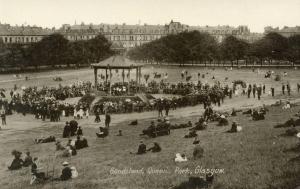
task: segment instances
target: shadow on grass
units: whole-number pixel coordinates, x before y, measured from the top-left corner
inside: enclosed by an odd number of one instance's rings
[[[293,152],[297,153],[300,152],[300,145],[296,145],[296,146],[283,150],[283,152],[287,153],[288,152]]]
[[[179,185],[174,187],[171,187],[171,189],[200,189],[209,188],[210,184],[202,178],[196,177],[190,177],[188,181],[183,182]]]
[[[284,169],[282,173],[279,175],[274,176],[273,181],[273,183],[269,185],[268,189],[295,189],[300,186],[300,169],[299,165],[300,161],[300,156],[298,156],[289,160],[287,166],[282,169]]]

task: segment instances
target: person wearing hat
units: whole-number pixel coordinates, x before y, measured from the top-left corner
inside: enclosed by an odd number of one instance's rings
[[[10,170],[14,170],[21,169],[23,165],[24,162],[21,158],[21,154],[23,153],[16,150],[13,150],[12,152],[12,156],[13,154],[15,158],[14,159],[11,164],[8,168]]]
[[[63,138],[68,138],[70,135],[71,129],[68,121],[67,121],[63,131]]]
[[[69,163],[65,161],[65,163],[64,161],[62,165],[65,167],[62,169],[62,173],[60,177],[61,180],[64,181],[68,180],[72,178],[72,171],[70,167],[69,168]]]

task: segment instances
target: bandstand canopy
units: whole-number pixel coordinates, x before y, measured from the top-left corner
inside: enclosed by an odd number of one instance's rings
[[[98,63],[92,64],[92,68],[97,69],[136,69],[141,67],[144,65],[138,64],[137,64],[134,62],[124,57],[124,56],[117,55],[108,58]]]

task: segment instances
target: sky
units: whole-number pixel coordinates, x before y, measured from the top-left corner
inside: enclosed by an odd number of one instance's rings
[[[187,25],[202,26],[231,25],[229,26],[247,25],[252,32],[263,32],[265,26],[279,27],[300,25],[300,0],[0,0],[0,22],[15,25],[34,25],[51,28],[54,27],[59,28],[63,24],[71,24],[84,22],[86,24],[92,23],[95,24],[105,23],[112,24],[139,24],[167,24],[172,20],[180,22]]]

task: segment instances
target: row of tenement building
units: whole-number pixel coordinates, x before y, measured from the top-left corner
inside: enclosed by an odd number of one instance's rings
[[[117,49],[129,49],[160,38],[170,34],[174,34],[186,31],[195,31],[205,32],[215,37],[218,42],[220,42],[226,37],[232,35],[236,37],[247,41],[251,43],[262,38],[264,34],[258,33],[251,33],[247,26],[240,26],[236,27],[226,26],[188,26],[172,20],[169,24],[163,25],[128,25],[124,24],[120,25],[103,24],[95,25],[91,24],[87,25],[83,23],[71,25],[67,24],[58,29],[53,28],[51,29],[32,26],[11,26],[8,24],[0,24],[0,41],[6,44],[20,43],[23,44],[38,42],[44,37],[54,33],[60,33],[67,39],[71,41],[88,40],[93,38],[102,33],[108,40],[112,42],[112,48]],[[286,27],[281,30],[268,27],[265,29],[265,33],[270,32],[278,32],[287,37],[296,34],[300,34],[300,27],[297,26],[292,28]]]

